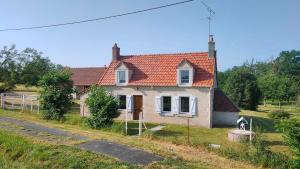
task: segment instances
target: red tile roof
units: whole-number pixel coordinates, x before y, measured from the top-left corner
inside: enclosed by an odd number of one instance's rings
[[[121,62],[125,63],[127,67],[131,70],[133,70],[133,74],[129,81],[128,85],[131,86],[177,86],[177,67],[183,60],[187,60],[193,67],[195,71],[194,76],[194,81],[192,86],[203,87],[210,87],[213,85],[215,66],[215,60],[208,57],[208,52],[199,52],[195,53],[189,53],[167,54],[145,55],[138,55],[120,56],[120,61],[113,61],[103,75],[99,82],[100,85],[115,85],[115,67]]]
[[[240,112],[239,108],[219,89],[215,89],[214,94],[214,111],[219,112]]]
[[[93,84],[97,84],[97,83],[102,75],[105,71],[105,68],[103,67],[89,67],[85,68],[70,68],[72,75],[71,77],[74,83],[74,86],[89,86]]]

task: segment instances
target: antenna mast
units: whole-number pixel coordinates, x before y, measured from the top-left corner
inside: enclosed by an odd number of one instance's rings
[[[211,33],[210,34],[211,25],[212,15],[215,15],[215,11],[205,3],[202,1],[201,2],[207,9],[209,13],[209,16],[207,17],[208,21],[208,28],[209,30],[208,31],[210,37]]]

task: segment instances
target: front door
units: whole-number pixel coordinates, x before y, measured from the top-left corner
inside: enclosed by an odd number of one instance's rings
[[[143,111],[142,106],[143,108],[143,101],[142,96],[138,95],[134,95],[134,103],[133,101],[134,105],[133,120],[139,120],[139,113]]]

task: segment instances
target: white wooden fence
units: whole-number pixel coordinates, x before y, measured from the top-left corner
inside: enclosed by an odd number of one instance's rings
[[[30,95],[14,93],[1,93],[1,107],[2,109],[6,109],[17,110],[17,109],[24,110],[29,110],[33,112],[39,112],[40,107],[39,106],[39,96],[37,95]]]

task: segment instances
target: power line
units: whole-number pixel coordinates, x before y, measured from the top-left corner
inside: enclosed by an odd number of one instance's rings
[[[38,29],[45,28],[62,26],[69,25],[84,23],[88,22],[92,22],[96,21],[109,19],[119,17],[141,13],[150,11],[159,9],[168,7],[182,4],[187,3],[194,1],[195,0],[185,0],[187,1],[183,1],[160,6],[150,8],[136,11],[131,12],[123,13],[120,14],[103,17],[92,19],[83,20],[70,22],[64,23],[55,24],[38,26],[28,27],[12,28],[0,29],[0,32],[9,31],[27,30],[34,29]]]

